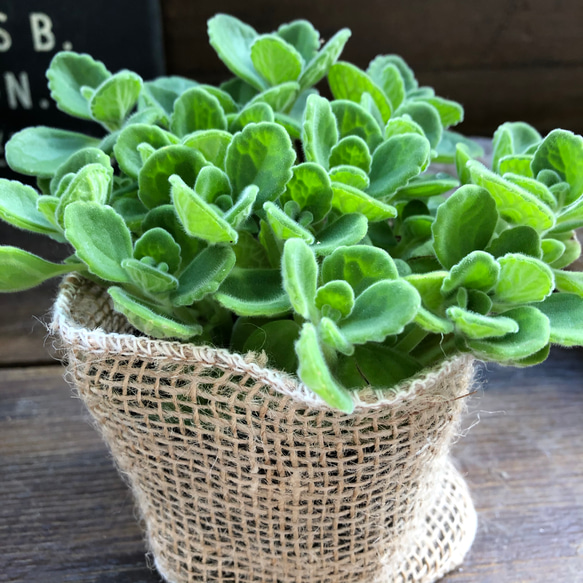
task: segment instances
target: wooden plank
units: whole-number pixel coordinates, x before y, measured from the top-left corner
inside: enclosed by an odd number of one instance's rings
[[[583,469],[580,450],[583,409],[583,350],[556,350],[546,364],[534,369],[507,369],[491,366],[480,375],[486,384],[471,401],[464,427],[476,424],[453,448],[459,465],[470,485],[480,518],[477,538],[462,568],[442,579],[446,583],[503,583],[556,581],[560,583],[582,583],[583,545]],[[58,366],[21,369],[3,369],[0,374],[0,504],[0,572],[7,581],[158,583],[161,579],[148,568],[141,534],[136,523],[130,495],[82,407],[61,378],[62,371]]]
[[[168,73],[190,76],[200,81],[217,81],[230,75],[207,42],[206,21],[218,11],[235,15],[262,32],[272,31],[281,23],[300,18],[310,19],[326,39],[342,27],[349,27],[353,34],[342,57],[364,68],[376,54],[398,53],[408,60],[423,84],[433,84],[440,94],[461,101],[468,111],[462,128],[468,134],[489,135],[501,122],[524,119],[545,132],[554,127],[563,127],[583,133],[583,117],[578,114],[583,97],[583,45],[580,41],[583,3],[573,0],[550,2],[542,0],[493,0],[482,7],[465,0],[436,0],[432,2],[381,2],[362,0],[356,9],[352,0],[301,0],[273,4],[264,0],[253,0],[243,3],[233,0],[224,0],[221,5],[193,3],[187,0],[165,0],[162,4]]]

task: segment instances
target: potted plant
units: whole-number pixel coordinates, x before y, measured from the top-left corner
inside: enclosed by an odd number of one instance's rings
[[[75,384],[134,491],[158,569],[168,581],[434,581],[459,564],[474,538],[476,516],[465,485],[446,455],[472,381],[473,358],[516,366],[534,365],[545,360],[551,344],[570,346],[583,344],[583,278],[564,269],[581,255],[574,229],[583,225],[583,138],[559,129],[544,137],[525,123],[504,123],[494,135],[492,168],[479,162],[480,148],[448,128],[464,118],[461,106],[419,85],[411,69],[398,55],[377,56],[364,71],[338,58],[351,32],[342,30],[321,47],[319,33],[305,20],[285,24],[272,34],[260,34],[231,16],[217,15],[208,22],[210,42],[235,77],[216,87],[173,76],[146,82],[129,70],[113,74],[88,55],[57,53],[47,73],[51,93],[59,108],[73,116],[97,122],[108,132],[103,138],[45,127],[24,128],[5,147],[11,168],[36,179],[37,189],[14,181],[0,180],[0,216],[10,224],[72,245],[72,256],[57,265],[15,247],[0,247],[0,291],[19,291],[67,273],[55,305],[53,331],[60,337]],[[458,177],[432,171],[432,162],[455,163]],[[327,76],[333,99],[322,98],[313,86]]]

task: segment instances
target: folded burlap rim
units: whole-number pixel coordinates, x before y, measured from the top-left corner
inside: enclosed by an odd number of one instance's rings
[[[50,332],[60,337],[63,343],[91,352],[95,356],[100,354],[133,357],[172,362],[183,362],[194,361],[205,364],[210,368],[217,368],[250,375],[257,380],[269,385],[277,392],[291,397],[307,406],[320,409],[333,409],[322,398],[314,393],[295,377],[282,371],[268,368],[265,354],[249,353],[245,355],[230,352],[228,349],[155,339],[144,336],[137,336],[134,330],[120,314],[114,329],[125,329],[127,333],[121,333],[98,326],[93,328],[90,322],[80,322],[78,317],[82,310],[71,311],[86,295],[91,302],[98,298],[102,301],[110,302],[103,288],[76,274],[72,274],[65,277],[54,305],[52,322],[50,326]],[[378,409],[414,399],[418,392],[434,382],[471,363],[474,359],[471,355],[459,354],[446,360],[416,376],[388,389],[368,387],[351,393],[356,410]]]

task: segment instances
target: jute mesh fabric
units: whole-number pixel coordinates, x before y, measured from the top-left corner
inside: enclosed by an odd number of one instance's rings
[[[266,368],[264,360],[256,355],[241,356],[222,350],[174,342],[156,341],[134,334],[123,318],[116,314],[102,289],[73,275],[64,280],[55,308],[53,326],[66,351],[70,375],[134,493],[157,569],[171,583],[217,582],[312,583],[431,583],[461,563],[475,536],[476,516],[465,484],[447,456],[472,378],[472,361],[458,357],[397,391],[364,390],[355,394],[355,412],[349,415],[331,409],[291,376]]]

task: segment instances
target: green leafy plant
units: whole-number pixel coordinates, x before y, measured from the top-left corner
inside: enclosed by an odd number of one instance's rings
[[[61,111],[100,124],[106,134],[102,138],[46,127],[24,128],[6,146],[7,161],[14,170],[36,178],[38,189],[14,181],[0,180],[0,217],[12,225],[71,245],[73,253],[59,265],[14,247],[0,247],[0,291],[19,291],[74,270],[106,287],[116,309],[142,334],[225,347],[241,352],[265,350],[271,366],[294,374],[332,405],[347,412],[353,408],[350,390],[364,386],[391,387],[458,352],[470,352],[484,360],[525,367],[545,360],[551,343],[567,346],[583,344],[583,276],[565,269],[579,257],[581,249],[573,230],[583,225],[583,138],[559,129],[544,138],[525,123],[504,123],[494,134],[492,168],[480,162],[480,147],[449,128],[463,120],[463,107],[420,86],[407,64],[395,54],[376,57],[365,71],[338,58],[351,32],[343,29],[324,44],[311,24],[302,20],[283,25],[272,34],[261,34],[233,17],[217,14],[208,24],[210,42],[235,77],[216,87],[173,76],[145,82],[132,71],[111,72],[89,56],[66,51],[55,56],[47,73],[51,94]],[[432,162],[456,163],[458,177],[432,171]],[[327,76],[333,99],[322,97],[314,86]]]

